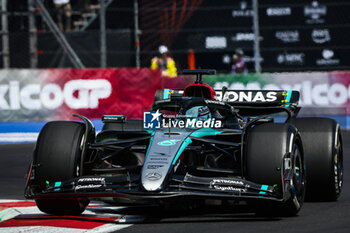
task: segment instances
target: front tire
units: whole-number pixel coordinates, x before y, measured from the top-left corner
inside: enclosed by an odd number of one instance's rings
[[[82,142],[84,133],[84,124],[77,122],[54,121],[46,124],[40,132],[34,153],[33,163],[38,165],[35,169],[35,184],[40,185],[42,190],[44,190],[47,182],[50,183],[67,180],[78,176],[81,152],[80,146]],[[84,199],[40,199],[35,200],[38,208],[43,212],[50,214],[67,215],[78,215],[84,211],[89,202],[88,200]]]
[[[267,123],[262,125],[258,125],[251,129],[247,132],[246,151],[246,179],[259,184],[263,184],[277,187],[282,193],[283,187],[281,176],[282,167],[284,162],[284,156],[288,153],[290,153],[291,164],[293,171],[292,186],[290,198],[282,203],[269,202],[264,200],[253,202],[256,212],[263,215],[294,216],[299,212],[304,201],[305,189],[305,179],[306,181],[304,162],[303,150],[300,137],[295,127],[290,124],[283,124]]]

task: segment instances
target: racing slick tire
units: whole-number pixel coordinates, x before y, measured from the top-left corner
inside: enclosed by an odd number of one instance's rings
[[[305,155],[305,159],[307,171],[306,178],[307,182],[306,195],[306,201],[333,201],[337,200],[341,193],[343,182],[343,153],[341,133],[339,125],[335,120],[327,118],[314,118],[295,118],[290,120],[290,123],[296,126],[301,136]]]
[[[39,166],[35,168],[35,182],[43,188],[47,182],[51,183],[69,179],[79,176],[79,167],[81,152],[80,146],[84,135],[84,124],[78,122],[60,121],[54,121],[46,124],[41,131],[39,135],[34,153],[33,162]],[[36,202],[37,207],[43,212],[50,214],[63,215],[77,215],[83,212],[90,201],[86,199],[37,199]]]
[[[102,130],[119,130],[124,131],[122,130],[131,131],[142,131],[143,129],[143,124],[141,120],[128,120],[124,123],[111,123],[109,122],[104,124]]]
[[[282,202],[271,201],[267,200],[259,200],[250,202],[254,207],[254,211],[258,214],[262,215],[287,216],[295,216],[299,211],[304,201],[305,191],[305,182],[306,178],[305,173],[304,160],[302,144],[300,137],[295,127],[291,124],[287,124],[265,123],[267,124],[258,125],[247,131],[246,156],[246,179],[259,184],[275,186],[281,193],[281,197],[283,194],[283,182],[281,177],[285,156],[289,154],[292,172],[292,188],[285,191],[290,193],[290,197]]]

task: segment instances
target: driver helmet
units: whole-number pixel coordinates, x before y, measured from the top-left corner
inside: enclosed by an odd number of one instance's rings
[[[209,108],[206,106],[196,106],[191,108],[186,111],[186,116],[191,118],[195,118],[198,121],[205,121],[212,118]]]

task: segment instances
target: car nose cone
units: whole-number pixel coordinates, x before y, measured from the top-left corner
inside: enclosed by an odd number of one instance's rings
[[[151,173],[146,174],[145,178],[146,176],[146,180],[147,179],[151,181],[159,180],[162,176],[161,174],[155,172],[151,172]]]

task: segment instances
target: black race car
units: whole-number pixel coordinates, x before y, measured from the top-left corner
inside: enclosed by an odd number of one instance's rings
[[[144,121],[127,119],[120,115],[107,115],[102,118],[104,125],[102,131],[96,134],[93,124],[85,117],[76,114],[83,122],[65,121],[56,121],[47,123],[40,132],[29,171],[25,191],[25,197],[34,200],[41,211],[52,214],[79,214],[84,211],[91,198],[112,198],[118,204],[159,204],[181,200],[193,201],[213,199],[229,200],[250,205],[255,212],[294,216],[301,208],[305,197],[309,200],[336,200],[341,193],[343,178],[343,157],[340,127],[334,120],[325,118],[296,118],[300,109],[297,105],[299,98],[299,91],[239,91],[223,89],[216,91],[201,81],[203,74],[213,74],[214,70],[186,70],[186,74],[197,75],[196,83],[188,86],[183,90],[162,89],[156,92],[155,101],[150,112],[145,113]]]

